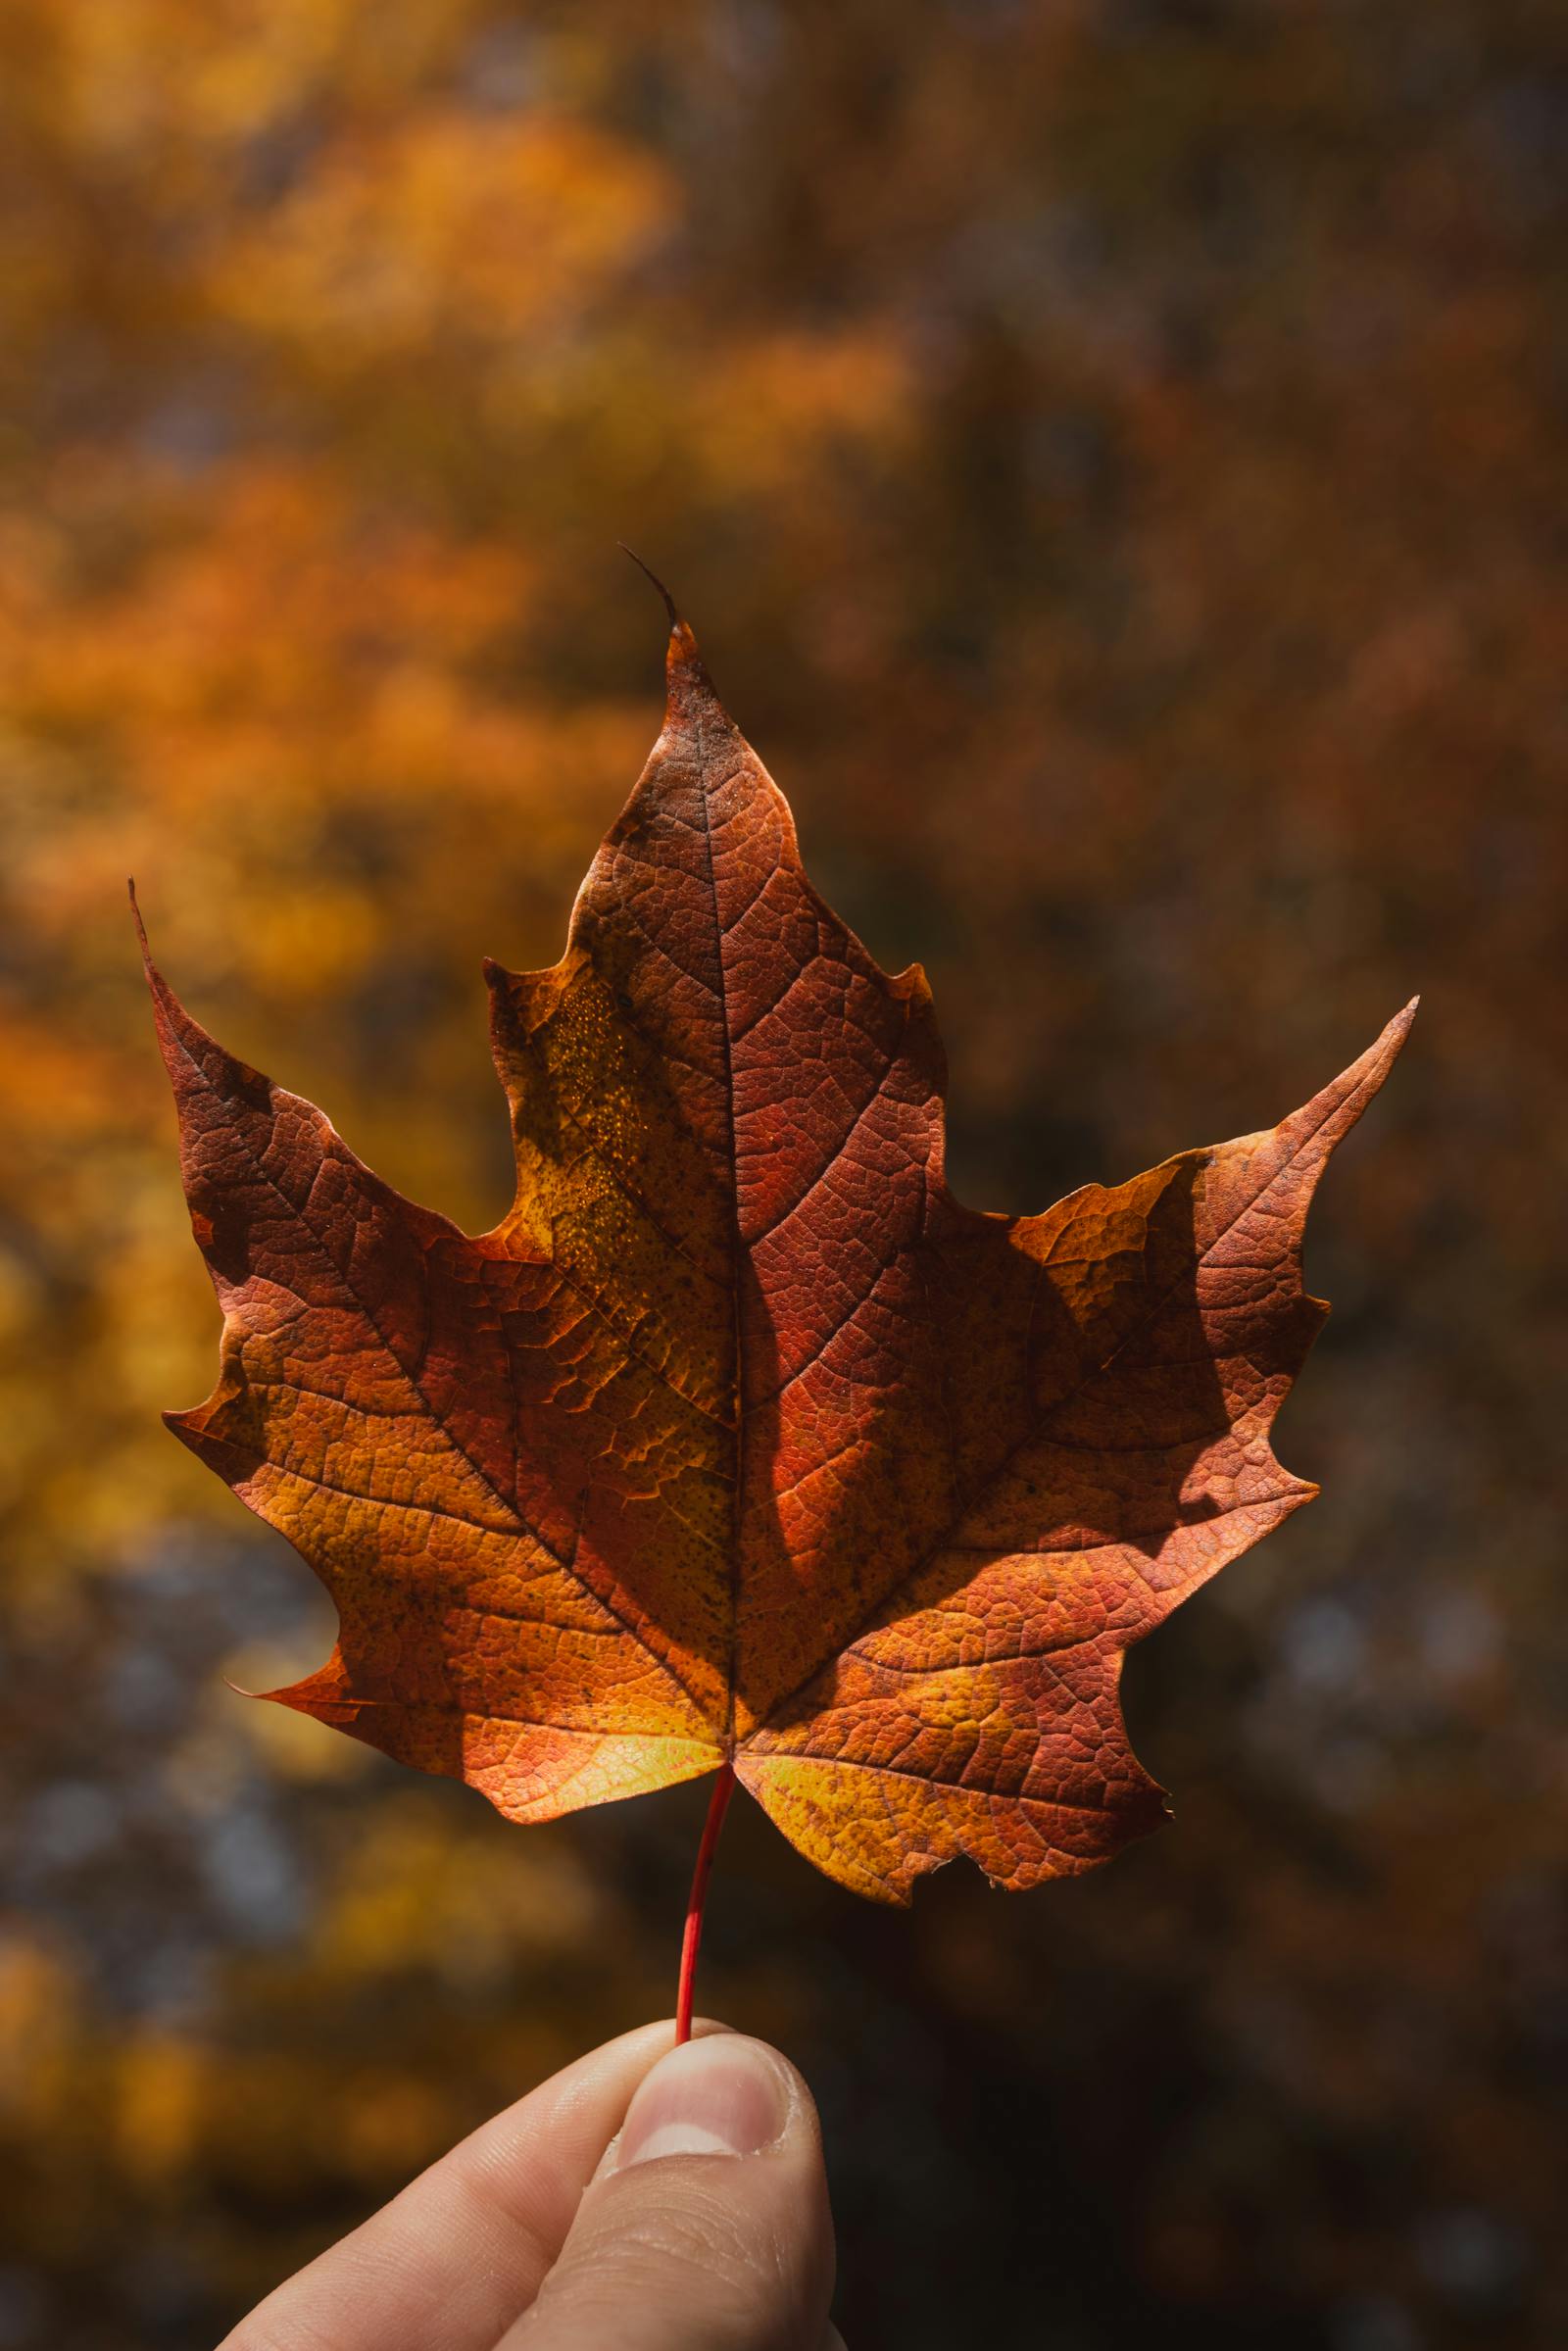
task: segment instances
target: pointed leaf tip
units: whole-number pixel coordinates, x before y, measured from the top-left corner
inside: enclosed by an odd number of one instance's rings
[[[167,1026],[169,1022],[183,1015],[183,1009],[151,954],[149,939],[132,879],[126,884],[146,981],[153,1005],[154,1019],[167,1057]]]
[[[680,627],[680,615],[674,600],[669,590],[647,563],[624,542],[617,540],[616,544],[648,578],[663,601],[672,628]]]
[[[136,894],[136,885],[133,877],[127,877],[127,895],[145,969],[151,978],[153,967],[147,934]]]
[[[1389,1020],[1378,1041],[1378,1046],[1390,1048],[1390,1061],[1396,1057],[1407,1038],[1421,1000],[1418,993],[1410,999],[1403,1007]]]

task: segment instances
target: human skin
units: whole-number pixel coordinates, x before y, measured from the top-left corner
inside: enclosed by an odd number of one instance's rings
[[[465,2139],[364,2225],[271,2293],[222,2343],[219,2351],[844,2351],[827,2315],[835,2272],[832,2229],[815,2107],[801,2075],[773,2048],[707,2022],[679,2048],[669,2022],[643,2027],[583,2057]]]

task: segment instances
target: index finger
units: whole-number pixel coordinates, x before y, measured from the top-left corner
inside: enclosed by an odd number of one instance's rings
[[[373,2217],[274,2291],[220,2345],[220,2351],[491,2351],[500,2334],[531,2303],[565,2238],[582,2195],[644,2076],[673,2043],[673,2025],[664,2021],[636,2030],[578,2060],[481,2128],[434,2164]]]

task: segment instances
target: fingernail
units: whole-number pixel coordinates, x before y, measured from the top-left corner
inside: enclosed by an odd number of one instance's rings
[[[778,2140],[788,2123],[792,2099],[783,2069],[762,2046],[740,2036],[721,2033],[685,2044],[663,2057],[643,2082],[633,2098],[622,2132],[616,2169],[675,2154],[752,2155]]]

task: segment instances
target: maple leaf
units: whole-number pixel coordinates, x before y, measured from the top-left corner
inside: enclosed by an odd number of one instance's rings
[[[862,1894],[906,1901],[915,1876],[963,1852],[1008,1888],[1090,1868],[1163,1817],[1163,1795],[1133,1755],[1117,1699],[1124,1649],[1316,1492],[1276,1462],[1269,1430],[1327,1310],[1301,1288],[1300,1232],[1322,1167],[1387,1075],[1415,1007],[1307,1105],[1273,1130],[1177,1156],[1114,1189],[1090,1184],[1040,1216],[986,1216],[957,1204],[943,1181],[944,1060],[921,969],[888,977],[807,882],[787,804],[717,700],[687,626],[669,639],[667,718],[646,769],[583,883],[561,962],[524,976],[489,964],[495,1059],[513,1110],[518,1189],[504,1222],[476,1239],[402,1198],[352,1154],[321,1113],[221,1050],[184,1011],[149,961],[160,1035],[179,1108],[185,1190],[226,1321],[216,1393],[170,1424],[321,1576],[341,1618],[331,1661],[275,1698],[421,1768],[463,1778],[517,1822],[719,1771],[736,1775],[806,1856]]]

